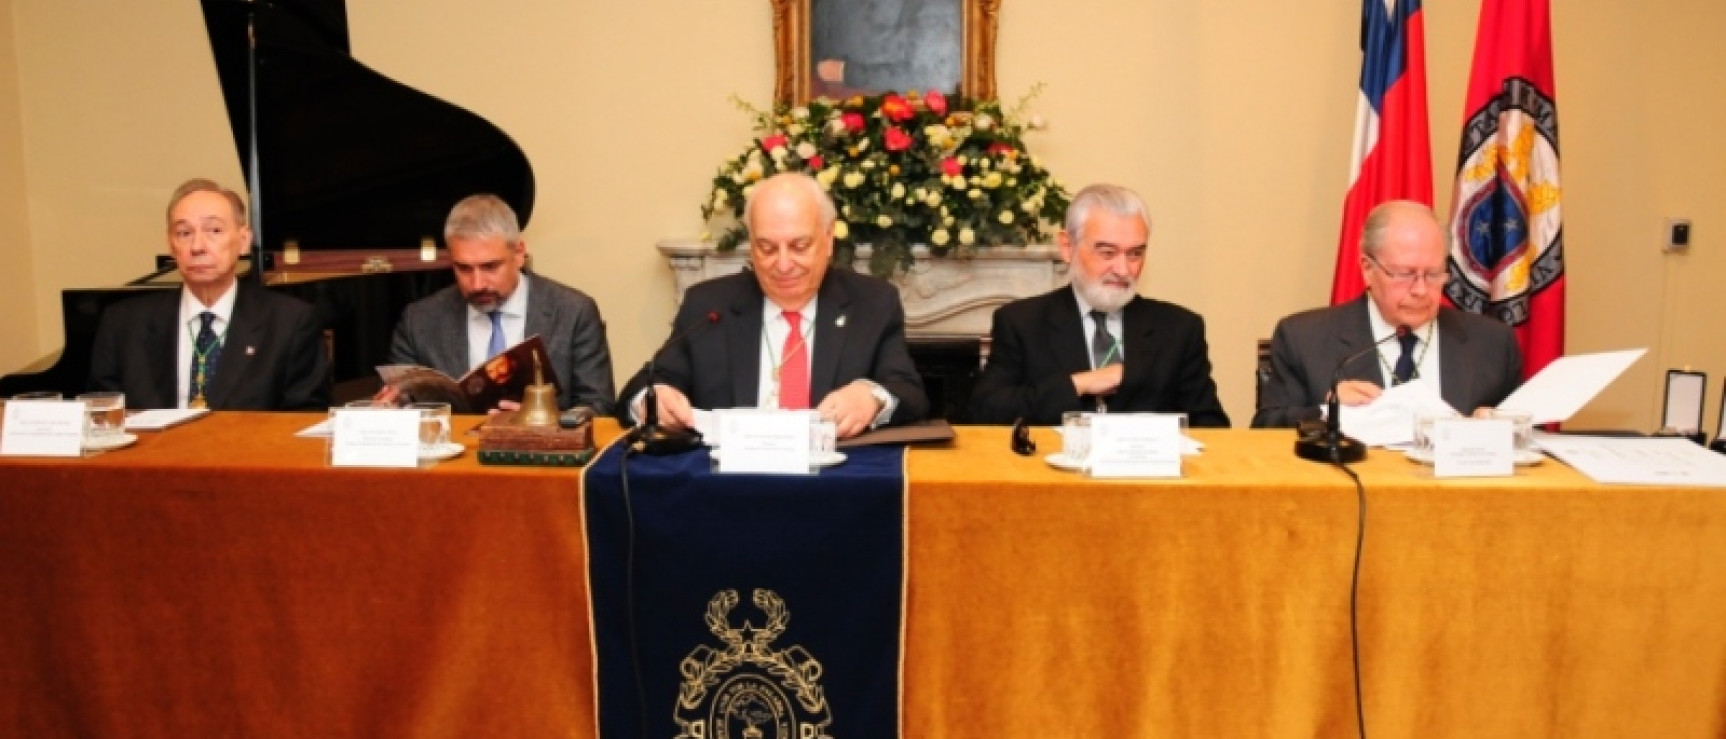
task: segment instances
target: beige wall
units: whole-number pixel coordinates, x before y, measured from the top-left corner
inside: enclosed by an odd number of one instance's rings
[[[1155,226],[1145,292],[1190,306],[1206,315],[1224,403],[1239,425],[1251,417],[1253,345],[1283,314],[1322,303],[1328,292],[1347,168],[1358,67],[1358,4],[1073,0],[1063,3],[1005,2],[1000,39],[999,88],[1011,99],[1040,81],[1049,85],[1034,107],[1053,123],[1032,145],[1070,185],[1113,179],[1141,190],[1153,206]],[[726,99],[733,93],[762,104],[772,92],[768,1],[594,3],[590,0],[354,0],[348,7],[356,56],[391,77],[477,111],[513,135],[534,161],[540,196],[527,238],[541,270],[593,293],[608,317],[618,373],[626,376],[662,338],[672,309],[669,274],[652,248],[655,240],[699,234],[697,209],[715,165],[742,146],[748,122]],[[1726,374],[1726,352],[1704,322],[1711,284],[1726,273],[1715,234],[1726,221],[1726,143],[1713,135],[1726,120],[1726,91],[1716,81],[1726,50],[1713,39],[1726,29],[1726,7],[1712,0],[1667,0],[1652,7],[1600,0],[1554,2],[1569,281],[1570,347],[1577,352],[1648,344],[1652,353],[1579,420],[1586,425],[1651,427],[1664,367],[1683,364]],[[0,249],[0,260],[35,260],[36,346],[43,353],[59,342],[58,290],[69,285],[107,284],[141,273],[160,243],[160,203],[179,178],[201,173],[236,182],[239,175],[196,4],[13,0],[21,89],[0,105],[0,158],[8,155],[6,105],[21,107],[29,218]],[[1430,3],[1426,9],[1435,159],[1441,210],[1446,207],[1478,3]],[[1668,258],[1657,251],[1661,219],[1670,214],[1694,218],[1697,244],[1689,255]]]
[[[30,245],[30,231],[26,207],[27,191],[24,161],[24,133],[21,125],[18,58],[15,40],[13,0],[0,0],[0,273],[9,276],[10,289],[0,289],[0,372],[9,372],[38,358],[37,297],[30,287],[38,281],[33,273],[35,262]]]

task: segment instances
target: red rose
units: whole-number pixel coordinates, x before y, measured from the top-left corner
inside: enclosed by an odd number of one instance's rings
[[[851,133],[858,133],[864,130],[865,126],[865,122],[864,117],[860,113],[853,111],[842,113],[841,119],[847,131]]]
[[[1013,146],[1003,142],[993,142],[987,149],[988,154],[992,156],[1011,155],[1016,151]]]
[[[929,90],[924,99],[926,107],[938,117],[945,117],[947,110],[947,100],[941,92],[934,90]]]
[[[955,157],[946,157],[941,162],[941,170],[944,176],[955,176],[960,175],[962,171],[962,167]]]
[[[774,134],[763,139],[761,143],[763,150],[770,152],[776,148],[784,147],[787,142],[786,136],[782,134]]]
[[[888,127],[884,133],[884,146],[889,151],[904,151],[912,146],[913,140],[911,136],[898,127]]]
[[[821,156],[815,155],[806,160],[808,166],[811,171],[817,171],[823,168],[824,161]]]
[[[887,119],[894,122],[900,122],[911,118],[914,114],[911,105],[902,97],[895,93],[889,93],[881,100],[880,110]]]

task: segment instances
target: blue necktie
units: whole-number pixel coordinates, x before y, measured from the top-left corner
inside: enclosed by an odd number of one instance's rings
[[[201,324],[200,329],[194,341],[194,352],[190,372],[190,393],[189,402],[207,403],[207,388],[216,371],[221,352],[221,341],[212,328],[217,315],[207,311],[199,314]]]
[[[504,352],[506,348],[502,319],[503,315],[499,309],[487,312],[491,323],[491,333],[487,350],[487,358],[494,357]]]
[[[1415,376],[1416,368],[1413,351],[1419,339],[1412,331],[1398,337],[1401,347],[1401,352],[1393,370],[1393,384],[1401,384],[1407,382]]]
[[[1089,315],[1093,319],[1095,327],[1091,344],[1091,348],[1094,368],[1098,369],[1121,362],[1121,358],[1117,356],[1115,340],[1107,330],[1107,313],[1100,311],[1091,311]]]

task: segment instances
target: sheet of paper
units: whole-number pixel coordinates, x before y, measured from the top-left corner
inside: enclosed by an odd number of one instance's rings
[[[297,432],[294,436],[304,438],[329,438],[331,435],[332,424],[333,418],[328,417]]]
[[[1460,415],[1443,400],[1435,384],[1423,379],[1417,379],[1386,389],[1378,398],[1363,406],[1339,406],[1340,426],[1344,434],[1371,446],[1405,445],[1412,442],[1414,421],[1417,414],[1423,412],[1442,417],[1452,417]]]
[[[1566,421],[1624,372],[1627,368],[1646,353],[1646,348],[1565,356],[1553,361],[1515,391],[1498,406],[1502,409],[1529,412],[1535,425]]]
[[[1726,487],[1726,456],[1713,452],[1684,438],[1626,438],[1553,435],[1541,436],[1540,444],[1549,453],[1596,481],[1603,483],[1685,486]]]
[[[142,430],[151,431],[162,430],[206,415],[210,412],[208,408],[189,408],[185,409],[154,409],[141,411],[128,417],[125,423],[125,430]]]
[[[87,419],[85,402],[46,401],[11,401],[5,405],[3,421],[0,421],[0,455],[13,456],[51,456],[74,457],[81,456],[83,449],[83,435]]]

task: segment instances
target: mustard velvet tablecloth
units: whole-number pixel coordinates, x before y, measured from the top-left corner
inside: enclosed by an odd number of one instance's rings
[[[477,466],[460,418],[456,436],[470,451],[427,470],[327,469],[323,441],[293,438],[315,415],[219,413],[85,460],[0,460],[0,736],[281,737],[592,736],[594,728],[578,470]],[[905,737],[1092,736],[1275,737],[1352,736],[1354,720],[1347,592],[1358,508],[1352,483],[1337,470],[1293,459],[1288,431],[1193,431],[1208,447],[1178,481],[1090,481],[1008,452],[1005,428],[971,427],[949,447],[911,451],[904,733]],[[1376,451],[1359,467],[1370,507],[1360,606],[1366,716],[1374,737],[1718,737],[1726,734],[1726,491],[1599,486],[1553,461],[1508,478],[1441,482],[1395,453]],[[1044,454],[1059,447],[1046,428],[1036,434]],[[609,420],[598,427],[602,443],[619,433]]]

